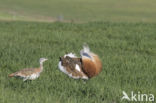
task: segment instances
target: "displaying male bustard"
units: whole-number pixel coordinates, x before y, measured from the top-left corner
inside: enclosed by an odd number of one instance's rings
[[[40,63],[40,67],[38,68],[27,68],[23,69],[11,74],[9,74],[9,77],[19,77],[23,78],[23,81],[30,80],[34,80],[40,76],[40,74],[43,70],[43,62],[44,62],[49,59],[42,58],[41,57],[39,61]]]
[[[90,51],[90,48],[86,45],[84,45],[82,50],[80,52],[81,57],[80,58],[75,55],[76,54],[71,53],[67,54],[62,57],[60,57],[60,60],[58,65],[59,69],[70,77],[76,79],[88,79],[93,77],[97,75],[101,72],[102,68],[102,64],[97,54],[94,53]]]

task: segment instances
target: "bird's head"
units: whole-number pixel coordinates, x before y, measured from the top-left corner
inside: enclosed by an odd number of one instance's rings
[[[49,59],[44,58],[40,58],[39,62],[42,63],[48,60]]]

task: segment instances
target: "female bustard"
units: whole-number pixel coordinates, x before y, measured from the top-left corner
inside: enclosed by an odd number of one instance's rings
[[[38,68],[26,68],[16,72],[9,75],[9,77],[19,77],[23,78],[23,81],[30,80],[34,80],[40,76],[40,74],[43,70],[43,62],[44,62],[49,59],[42,58],[41,57],[39,61],[40,63],[40,67]]]
[[[71,53],[67,54],[62,57],[60,57],[60,60],[58,65],[59,69],[70,77],[76,79],[88,79],[97,75],[101,72],[102,68],[102,64],[100,59],[99,59],[98,55],[94,54],[96,53],[91,52],[89,47],[86,45],[84,45],[82,50],[80,52],[81,57],[79,59],[75,54]]]

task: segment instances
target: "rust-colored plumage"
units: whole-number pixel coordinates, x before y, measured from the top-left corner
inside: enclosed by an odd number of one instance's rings
[[[95,54],[91,52],[88,46],[84,46],[82,50],[80,51],[81,57],[79,58],[75,56],[76,55],[71,53],[64,55],[66,56],[60,57],[59,68],[60,70],[69,76],[75,79],[80,79],[78,78],[85,79],[91,78],[97,75],[101,72],[102,68],[102,64],[100,59],[99,59],[98,55]],[[80,69],[77,69],[78,67]],[[76,67],[77,65],[77,68]]]
[[[102,64],[98,56],[94,54],[92,55],[91,53],[92,59],[88,58],[83,58],[82,56],[82,61],[83,65],[81,66],[83,66],[83,70],[84,72],[89,78],[93,77],[97,75],[101,72],[102,68]]]

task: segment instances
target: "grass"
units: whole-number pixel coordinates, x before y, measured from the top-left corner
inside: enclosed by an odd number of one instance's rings
[[[78,22],[99,21],[104,21],[109,22],[107,21],[116,22],[156,22],[156,11],[155,13],[156,8],[155,3],[156,5],[156,1],[154,0],[146,1],[148,0],[120,0],[116,1],[112,0],[44,0],[44,3],[43,0],[0,0],[0,19],[3,20],[7,20],[36,21],[46,21],[50,22],[51,21],[55,21],[60,17],[64,18],[64,21],[70,22],[71,21]]]
[[[155,70],[156,64],[156,35],[156,24],[152,23],[121,23],[99,22],[95,22],[82,24],[64,23],[48,23],[26,22],[13,22],[1,21],[0,24],[0,103],[128,103],[125,101],[121,102],[122,92],[124,89],[128,94],[132,91],[136,92],[140,91],[142,93],[151,93],[156,95],[155,86],[156,88],[156,74]],[[96,77],[91,79],[86,82],[82,80],[75,80],[70,78],[58,70],[57,63],[58,65],[58,57],[63,55],[67,52],[73,52],[79,55],[79,52],[82,48],[84,41],[90,46],[91,50],[99,55],[102,61],[103,65],[103,69],[101,73]],[[30,67],[38,67],[39,63],[38,61],[40,57],[45,57],[49,59],[48,61],[44,63],[44,71],[41,75],[37,80],[24,82],[20,79],[14,78],[8,78],[8,74],[16,71],[23,68]]]
[[[18,0],[0,0],[0,103],[130,103],[126,101],[121,101],[122,93],[123,89],[129,95],[132,90],[137,94],[139,90],[141,92],[139,93],[154,94],[156,99],[156,89],[155,91],[156,83],[156,74],[155,70],[156,64],[156,25],[155,0],[120,0],[116,1],[112,0],[43,0]],[[93,52],[97,53],[102,61],[103,65],[103,71],[97,76],[87,81],[70,79],[67,75],[59,71],[57,64],[58,64],[59,56],[63,56],[66,52],[75,52],[79,57],[79,52],[82,48],[83,43],[87,43]],[[44,63],[44,70],[40,77],[37,80],[24,82],[20,79],[14,78],[8,78],[8,74],[27,67],[39,67],[39,58],[44,57],[50,59]],[[53,22],[59,20],[60,18],[64,22]]]

